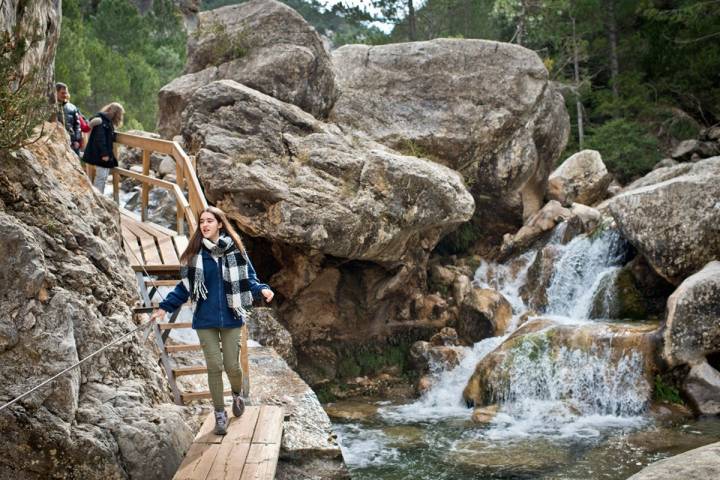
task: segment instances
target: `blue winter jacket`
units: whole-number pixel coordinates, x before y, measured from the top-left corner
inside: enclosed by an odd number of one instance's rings
[[[208,293],[206,299],[199,298],[195,307],[192,325],[193,329],[212,328],[234,328],[241,327],[244,323],[244,319],[229,308],[224,289],[224,283],[222,277],[222,260],[216,261],[205,247],[201,247],[205,283]],[[181,281],[158,307],[165,311],[171,313],[188,301],[190,294]],[[248,279],[250,283],[253,298],[257,300],[262,297],[260,293],[262,289],[271,289],[268,285],[259,282],[255,271],[248,258]]]

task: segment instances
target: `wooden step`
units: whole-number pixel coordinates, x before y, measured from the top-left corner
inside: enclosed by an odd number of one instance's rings
[[[146,279],[145,282],[146,285],[152,287],[174,287],[182,280],[176,279],[178,280],[158,280]]]
[[[190,322],[178,322],[170,323],[166,322],[164,323],[158,323],[158,327],[162,330],[176,329],[185,328],[192,328],[192,323]]]
[[[209,390],[194,392],[182,392],[181,395],[183,402],[187,402],[200,399],[211,398],[211,394]],[[231,390],[224,390],[224,396],[231,396]]]
[[[189,351],[198,351],[202,350],[201,344],[182,344],[180,345],[165,345],[165,349],[167,353],[171,353]]]
[[[189,367],[182,367],[173,369],[173,372],[176,377],[181,376],[194,375],[207,373],[207,366],[191,366]]]

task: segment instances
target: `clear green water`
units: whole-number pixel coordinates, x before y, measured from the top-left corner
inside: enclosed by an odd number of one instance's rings
[[[339,436],[345,458],[354,480],[417,480],[546,479],[589,480],[596,479],[623,480],[654,461],[720,440],[720,419],[714,418],[692,420],[674,425],[661,426],[648,419],[642,419],[630,427],[608,425],[604,428],[594,429],[594,436],[580,437],[577,432],[565,437],[559,432],[555,435],[531,435],[492,439],[498,427],[481,427],[462,419],[448,419],[431,423],[416,422],[410,423],[383,420],[383,415],[376,415],[360,423],[335,423],[334,427]]]

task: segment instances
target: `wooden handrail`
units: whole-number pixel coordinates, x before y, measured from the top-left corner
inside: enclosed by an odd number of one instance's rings
[[[189,157],[177,142],[118,132],[116,136],[116,144],[121,144],[129,147],[140,148],[143,152],[143,175],[123,169],[117,169],[119,174],[139,180],[143,183],[141,202],[141,214],[142,220],[146,219],[149,189],[151,185],[163,188],[170,189],[166,184],[175,186],[180,195],[175,194],[178,201],[177,207],[178,233],[182,234],[181,220],[186,219],[190,235],[196,229],[196,219],[200,212],[208,206],[192,163]],[[155,152],[169,155],[175,160],[177,184],[166,182],[149,176],[150,153]],[[181,192],[184,185],[187,189],[187,200]],[[117,177],[114,177],[114,187],[118,182]]]
[[[196,219],[188,202],[177,184],[146,175],[141,174],[128,170],[120,168],[114,168],[112,174],[134,179],[142,182],[143,186],[150,185],[168,190],[172,192],[176,199],[178,211],[178,219],[183,218],[187,223],[191,232],[195,231],[196,225]],[[182,233],[182,225],[179,219],[178,226],[178,233]]]

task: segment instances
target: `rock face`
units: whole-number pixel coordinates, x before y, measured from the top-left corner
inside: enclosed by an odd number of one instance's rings
[[[605,167],[599,152],[592,150],[582,150],[567,159],[549,176],[547,197],[552,200],[556,200],[565,205],[569,205],[574,202],[586,205],[593,205],[603,199],[609,185],[612,181],[612,177]]]
[[[662,355],[671,366],[685,364],[695,364],[704,361],[706,356],[720,352],[720,324],[718,320],[720,316],[720,261],[714,261],[709,263],[699,272],[686,279],[669,298],[667,304],[667,315],[664,333],[665,346]]]
[[[628,478],[628,480],[673,480],[682,478],[688,480],[705,480],[718,477],[720,473],[720,442],[718,442],[683,453],[654,463],[646,467],[638,473]]]
[[[254,0],[200,13],[196,30],[188,37],[187,75],[176,79],[160,91],[158,130],[167,139],[180,132],[181,114],[196,89],[214,80],[231,79],[281,100],[298,106],[318,118],[326,116],[336,97],[335,84],[330,59],[317,32],[293,9],[275,0]]]
[[[121,249],[118,211],[112,202],[95,194],[58,125],[45,124],[46,137],[0,162],[0,252],[5,260],[0,277],[3,287],[0,298],[0,403],[6,402],[135,327],[129,306],[136,300],[133,274]],[[194,436],[183,416],[183,409],[169,404],[166,382],[157,365],[157,356],[136,335],[110,349],[0,414],[0,447],[5,454],[0,466],[0,477],[38,479],[55,477],[97,479],[116,478],[170,478]]]
[[[474,205],[458,174],[448,168],[414,157],[400,155],[370,141],[345,135],[335,126],[321,123],[301,110],[232,81],[223,80],[211,84],[197,91],[187,110],[187,125],[184,132],[190,144],[201,147],[197,153],[198,172],[209,201],[226,210],[245,232],[307,250],[349,259],[368,260],[395,266],[416,248],[431,249],[443,232],[470,218]]]
[[[29,43],[28,50],[18,66],[18,73],[20,77],[24,77],[34,70],[38,71],[36,79],[39,85],[47,87],[47,93],[54,92],[54,68],[55,52],[59,41],[61,14],[61,10],[58,2],[49,0],[39,0],[28,2],[21,0],[9,0],[0,4],[0,32],[11,32],[11,38],[16,41],[25,40],[29,42],[30,38],[17,39],[12,31],[16,28],[21,32],[30,32],[41,31],[42,33],[37,41]]]
[[[568,116],[561,96],[549,87],[546,68],[534,52],[515,45],[479,40],[438,39],[430,41],[377,46],[349,45],[333,51],[332,58],[340,95],[330,114],[331,120],[366,133],[379,142],[396,149],[432,159],[461,172],[478,199],[490,198],[487,209],[478,209],[477,215],[488,217],[483,226],[488,235],[490,218],[496,223],[517,223],[522,212],[525,219],[540,208],[549,172],[566,142],[569,129]],[[500,211],[509,213],[512,218],[498,218]]]
[[[633,184],[621,194],[610,200],[609,209],[623,234],[659,274],[675,285],[680,284],[685,278],[701,269],[706,263],[720,256],[720,210],[718,202],[720,195],[720,157],[714,157],[691,164],[682,164],[676,167],[657,169]]]

